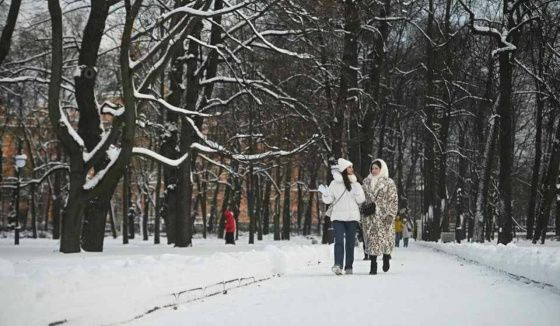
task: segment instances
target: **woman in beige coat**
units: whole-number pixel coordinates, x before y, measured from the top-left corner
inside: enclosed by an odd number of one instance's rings
[[[371,263],[370,274],[374,275],[377,274],[377,256],[383,255],[383,271],[386,272],[391,268],[389,262],[391,253],[395,246],[393,226],[394,220],[398,210],[398,196],[397,189],[393,180],[389,178],[389,172],[386,163],[380,159],[375,159],[370,166],[370,173],[363,182],[363,186],[366,197],[366,203],[374,203],[376,207],[374,215],[362,216],[361,220],[366,246],[365,250],[366,254],[370,255]]]

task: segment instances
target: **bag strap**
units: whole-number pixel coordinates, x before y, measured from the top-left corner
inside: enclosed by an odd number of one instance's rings
[[[343,197],[347,190],[345,187],[344,191],[338,199],[332,204],[331,203],[331,207],[333,207],[334,209],[334,207],[339,200]]]

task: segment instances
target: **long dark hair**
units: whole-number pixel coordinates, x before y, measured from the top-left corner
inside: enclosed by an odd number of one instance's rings
[[[349,179],[347,170],[346,169],[341,173],[342,175],[345,187],[348,190],[346,191],[351,191],[351,183]]]

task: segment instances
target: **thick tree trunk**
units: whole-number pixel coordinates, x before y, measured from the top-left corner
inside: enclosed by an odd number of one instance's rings
[[[554,138],[551,155],[548,163],[547,170],[545,174],[547,176],[543,179],[543,183],[541,191],[543,199],[541,204],[533,237],[533,243],[536,243],[540,239],[544,245],[550,215],[550,211],[554,198],[558,191],[556,186],[558,179],[560,164],[560,123],[556,128],[556,132]]]
[[[374,137],[374,123],[375,113],[380,114],[382,106],[383,94],[381,85],[385,63],[386,55],[384,50],[384,46],[389,34],[389,22],[381,19],[379,23],[379,28],[380,34],[375,33],[373,36],[373,49],[369,56],[370,61],[368,90],[372,96],[374,103],[368,106],[364,119],[361,123],[360,132],[360,144],[361,166],[359,170],[362,177],[368,176],[371,159],[370,156],[372,154]],[[378,17],[383,18],[391,14],[391,0],[384,0],[382,5],[379,9]],[[381,132],[380,141],[383,135]]]
[[[112,196],[112,192],[95,198],[90,201],[85,210],[88,214],[84,221],[82,236],[82,247],[85,251],[92,252],[102,252],[103,250],[104,237],[107,215],[110,209],[110,201]]]
[[[80,242],[80,238],[83,219],[81,218],[84,210],[83,202],[80,197],[82,192],[82,188],[84,175],[79,169],[75,169],[70,175],[70,186],[68,196],[67,204],[64,208],[62,214],[60,251],[64,253],[76,253],[81,251]]]
[[[498,243],[507,244],[511,242],[513,237],[512,228],[513,224],[512,199],[512,179],[514,144],[514,133],[515,127],[513,121],[513,107],[512,103],[513,87],[512,83],[513,75],[513,64],[510,52],[499,53],[500,95],[498,109],[497,111],[500,116],[500,145],[499,149],[500,161],[499,188],[501,197],[499,201],[500,205],[500,218]]]
[[[483,227],[487,218],[487,206],[491,179],[490,179],[493,166],[495,151],[496,140],[498,133],[498,123],[497,118],[492,118],[490,122],[490,126],[483,156],[483,160],[480,171],[481,176],[479,180],[478,186],[475,217],[474,222],[473,241],[478,242],[484,242],[484,238]],[[499,99],[497,99],[495,103],[499,103]]]
[[[358,6],[355,0],[349,0],[344,2],[345,12],[344,16],[345,20],[345,30],[343,54],[341,65],[341,73],[337,99],[336,101],[335,114],[336,119],[332,123],[332,129],[333,134],[332,141],[333,154],[337,157],[341,157],[350,151],[353,158],[360,154],[358,150],[348,148],[350,139],[345,127],[347,122],[351,121],[350,116],[356,112],[358,98],[356,90],[357,80],[357,72],[355,67],[358,67],[358,34],[360,30],[360,20]]]
[[[436,241],[440,238],[440,214],[439,205],[437,197],[437,184],[435,166],[435,153],[434,148],[435,144],[434,123],[434,107],[430,105],[433,97],[435,96],[434,76],[435,64],[435,54],[434,47],[428,40],[427,44],[426,59],[427,63],[426,84],[425,112],[426,116],[424,135],[424,179],[425,183],[424,194],[424,204],[425,214],[427,218],[429,231],[429,240]],[[434,0],[429,0],[428,17],[426,35],[431,38],[433,37],[434,13]]]
[[[78,133],[82,138],[88,151],[92,151],[101,139],[100,119],[95,96],[95,85],[97,74],[97,63],[98,53],[108,14],[109,6],[103,1],[93,1],[91,7],[90,14],[83,35],[78,61],[78,65],[81,69],[81,74],[75,77],[76,100],[80,114],[78,125]],[[82,248],[87,251],[102,251],[107,213],[110,207],[110,201],[115,188],[84,203],[84,225],[82,235]],[[105,162],[101,161],[93,166],[97,172],[104,167]]]
[[[536,98],[536,119],[535,150],[535,155],[532,174],[531,185],[528,207],[526,226],[527,231],[526,236],[527,239],[531,239],[533,232],[537,199],[538,195],[539,178],[541,165],[542,151],[542,138],[543,118],[544,106],[545,104],[542,98],[541,88],[541,81],[534,77],[535,88],[537,90],[535,94]],[[545,46],[540,39],[535,45],[541,44],[537,50],[538,54],[537,62],[536,64],[539,76],[542,77],[544,68],[543,66]],[[539,23],[538,25],[539,35],[541,35],[542,31]],[[535,60],[533,56],[533,63]]]
[[[539,178],[540,174],[542,151],[542,124],[544,105],[539,91],[536,92],[536,123],[535,146],[535,155],[532,173],[531,183],[531,187],[528,206],[526,228],[527,226],[527,233],[526,238],[531,239],[534,227],[536,206],[538,194]]]

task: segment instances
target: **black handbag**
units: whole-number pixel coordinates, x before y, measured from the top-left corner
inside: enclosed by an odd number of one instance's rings
[[[362,204],[360,207],[360,213],[363,215],[367,216],[374,215],[376,210],[376,204],[373,202],[369,202]]]

